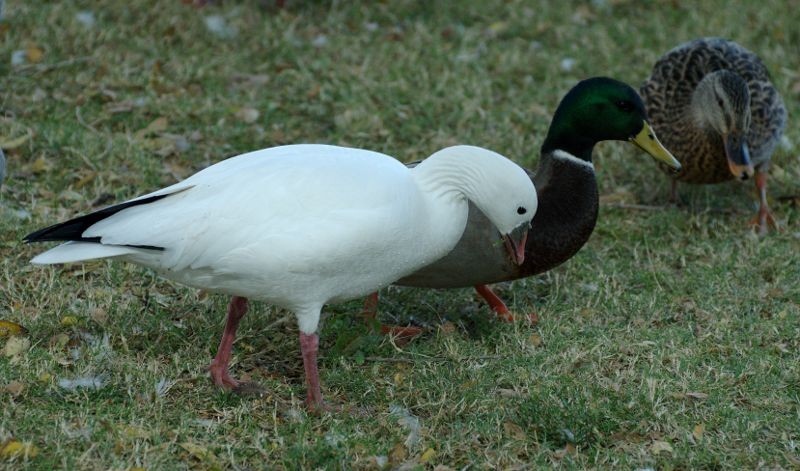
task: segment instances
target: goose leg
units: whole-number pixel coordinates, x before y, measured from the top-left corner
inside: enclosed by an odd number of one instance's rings
[[[380,330],[382,335],[390,335],[399,339],[400,340],[409,340],[423,332],[422,328],[414,326],[406,326],[388,325],[380,323]],[[365,322],[370,323],[377,318],[378,294],[377,292],[371,294],[365,299],[364,308],[362,314],[365,318]]]
[[[305,402],[308,407],[313,410],[319,410],[324,408],[321,391],[317,363],[317,358],[319,342],[319,336],[316,334],[307,334],[301,331],[300,334],[300,344],[304,367],[307,389],[307,396]]]
[[[227,389],[235,389],[240,385],[239,381],[232,378],[229,373],[229,364],[232,354],[232,346],[235,339],[237,329],[240,321],[247,311],[248,305],[248,299],[243,297],[233,296],[228,307],[225,329],[216,355],[209,368],[213,383]]]
[[[770,226],[774,229],[777,229],[777,224],[769,209],[766,194],[767,172],[757,171],[755,177],[755,183],[760,202],[760,205],[758,213],[750,222],[751,225],[758,227],[759,235],[766,235]]]

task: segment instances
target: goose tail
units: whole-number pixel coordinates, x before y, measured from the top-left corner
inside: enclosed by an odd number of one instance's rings
[[[38,255],[31,260],[31,263],[39,265],[58,264],[84,261],[103,258],[115,257],[123,255],[134,254],[144,250],[136,247],[113,245],[103,245],[98,243],[88,242],[81,242],[71,241],[53,248]]]

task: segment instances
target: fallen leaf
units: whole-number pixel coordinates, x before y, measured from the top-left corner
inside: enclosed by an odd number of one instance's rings
[[[695,439],[696,440],[700,440],[702,437],[704,433],[705,429],[705,425],[701,423],[700,424],[696,424],[693,430],[692,434]]]
[[[17,381],[12,381],[12,382],[2,387],[2,391],[10,393],[12,396],[17,397],[22,393],[25,388],[24,384]]]
[[[58,334],[52,336],[48,341],[48,345],[52,348],[60,349],[67,345],[70,339],[67,334],[62,333]]]
[[[432,448],[428,448],[421,456],[419,460],[420,462],[424,464],[429,462],[430,461],[435,458],[436,454],[435,450]]]
[[[66,327],[75,325],[78,323],[78,319],[74,316],[65,316],[61,319],[60,323],[61,325]]]
[[[407,456],[407,452],[405,446],[401,443],[397,443],[392,449],[389,453],[389,462],[395,465],[401,464],[405,460]]]
[[[30,340],[24,337],[10,337],[7,341],[2,351],[3,355],[7,357],[17,357],[26,351],[27,351],[30,346]]]
[[[656,440],[652,444],[650,448],[653,454],[659,454],[663,452],[672,453],[673,449],[669,443],[664,441]]]
[[[555,451],[552,456],[556,459],[562,459],[568,455],[573,454],[577,451],[573,444],[567,443],[563,449]]]
[[[449,335],[455,332],[456,330],[456,325],[449,321],[447,321],[442,324],[439,327],[440,332],[445,335]]]
[[[25,49],[27,61],[33,63],[38,63],[42,60],[44,55],[44,51],[40,48],[36,46],[31,46]]]
[[[44,372],[39,375],[37,379],[42,383],[46,383],[52,380],[52,374],[45,372]]]
[[[97,172],[91,171],[89,171],[89,172],[78,180],[74,185],[74,189],[79,189],[83,187],[87,184],[94,180],[97,175]]]
[[[138,139],[141,139],[147,136],[165,131],[168,126],[168,120],[164,117],[159,117],[150,123],[144,128],[136,132],[134,136]]]
[[[525,441],[527,437],[523,429],[518,425],[510,421],[506,421],[503,425],[504,430],[507,435],[516,440]]]
[[[6,337],[23,335],[27,333],[27,330],[21,325],[11,321],[4,320],[0,320],[0,337]]]
[[[235,114],[236,118],[241,121],[247,123],[252,123],[258,120],[260,113],[259,111],[253,108],[240,108]]]
[[[15,149],[21,146],[31,139],[34,135],[32,130],[28,129],[25,135],[19,136],[15,138],[8,138],[4,137],[0,138],[0,149],[9,150]]]
[[[52,164],[48,160],[42,156],[40,156],[32,163],[30,168],[32,173],[36,174],[40,174],[45,172],[52,168]]]
[[[534,333],[529,336],[529,341],[532,346],[537,347],[541,346],[543,342],[542,339],[541,335]]]
[[[150,438],[150,434],[147,430],[143,428],[138,426],[125,424],[119,427],[118,430],[122,438],[130,440],[137,440],[146,439]]]
[[[6,458],[10,458],[22,456],[26,458],[32,458],[38,455],[39,449],[31,443],[27,442],[21,442],[16,440],[12,440],[0,447],[0,457]]]
[[[97,308],[92,309],[91,314],[91,318],[97,323],[101,325],[105,324],[108,318],[108,314],[104,309],[96,307]]]
[[[185,442],[180,444],[180,447],[187,451],[192,457],[207,465],[209,470],[220,470],[221,466],[217,458],[214,453],[203,446],[190,442]]]

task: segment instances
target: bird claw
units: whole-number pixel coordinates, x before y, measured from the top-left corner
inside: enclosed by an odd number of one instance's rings
[[[748,225],[758,231],[759,236],[764,236],[768,233],[770,229],[778,231],[780,228],[770,211],[768,210],[761,212],[761,211],[748,221]]]
[[[240,382],[231,377],[227,367],[213,363],[209,367],[211,377],[214,384],[226,390],[234,390],[240,386]]]

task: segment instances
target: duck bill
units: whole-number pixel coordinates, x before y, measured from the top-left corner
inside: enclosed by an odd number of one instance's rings
[[[746,180],[754,175],[754,168],[750,159],[749,149],[745,141],[738,135],[733,134],[723,135],[724,144],[724,148],[730,171],[738,180]]]
[[[516,265],[521,266],[525,259],[525,251],[528,232],[528,225],[523,225],[508,234],[502,236],[504,241],[505,247],[511,259]]]
[[[681,170],[681,165],[677,159],[661,144],[652,128],[647,121],[643,121],[643,126],[641,131],[637,134],[628,140],[649,154],[655,159],[667,165],[676,170]]]

